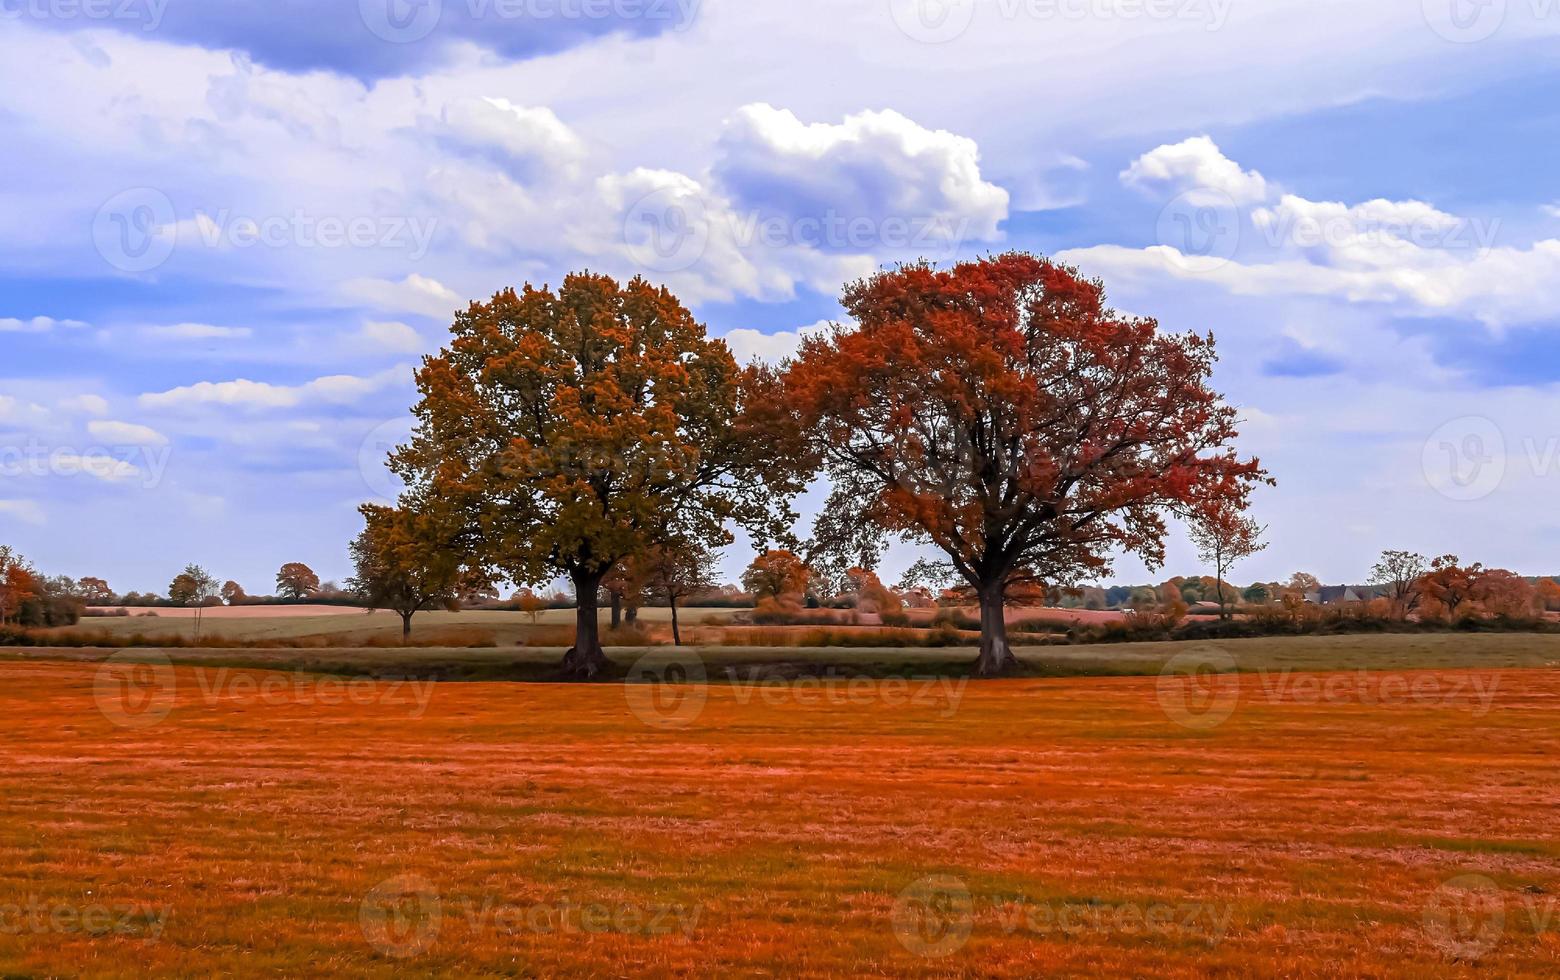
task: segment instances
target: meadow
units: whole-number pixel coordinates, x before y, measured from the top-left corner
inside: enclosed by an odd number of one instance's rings
[[[1061,648],[1082,658],[1140,657],[1145,676],[1063,676],[980,682],[926,675],[843,682],[545,684],[354,679],[188,663],[202,654],[92,651],[10,651],[0,701],[8,732],[0,752],[0,971],[11,976],[267,973],[290,975],[825,975],[1500,976],[1543,973],[1560,957],[1560,853],[1552,818],[1560,809],[1560,658],[1552,638],[1414,636],[1271,640],[1226,645],[1245,673],[1198,678],[1158,674],[1181,650]],[[699,651],[713,664],[754,651]]]

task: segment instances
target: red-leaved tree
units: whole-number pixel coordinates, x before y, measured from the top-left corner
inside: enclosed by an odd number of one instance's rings
[[[980,598],[982,629],[977,674],[1002,674],[1016,662],[1007,640],[1002,606],[1009,589],[1026,584],[1066,585],[1109,570],[1112,551],[1136,553],[1152,566],[1162,563],[1167,513],[1189,514],[1224,501],[1243,508],[1252,485],[1267,478],[1255,460],[1241,460],[1229,445],[1236,435],[1236,413],[1208,385],[1215,358],[1212,337],[1161,334],[1153,320],[1118,314],[1105,306],[1102,285],[1062,266],[1028,254],[1012,253],[939,270],[923,263],[885,272],[847,287],[843,305],[860,326],[809,338],[785,375],[791,416],[810,437],[810,464],[820,466],[835,487],[824,511],[873,523],[884,531],[936,546]]]

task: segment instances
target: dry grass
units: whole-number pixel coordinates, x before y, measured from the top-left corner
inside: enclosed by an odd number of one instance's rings
[[[1552,820],[1560,808],[1560,670],[1422,671],[1395,675],[1438,696],[1403,700],[1306,694],[1314,687],[1244,674],[1228,721],[1204,730],[1171,722],[1155,678],[1077,678],[986,683],[741,686],[446,684],[435,689],[362,682],[355,689],[266,672],[173,668],[167,718],[141,729],[113,725],[98,706],[143,709],[85,663],[9,662],[0,689],[0,908],[106,909],[112,929],[93,937],[76,928],[0,929],[0,972],[13,974],[548,975],[1068,975],[1507,976],[1548,972],[1560,954],[1560,852]],[[1493,943],[1454,947],[1437,924],[1448,878],[1473,872],[1492,882],[1505,919]],[[438,920],[408,887],[429,887],[439,900]],[[930,895],[912,886],[928,877],[952,888]],[[1148,928],[1141,915],[1159,910],[1174,923]],[[1540,930],[1530,911],[1557,912]]]

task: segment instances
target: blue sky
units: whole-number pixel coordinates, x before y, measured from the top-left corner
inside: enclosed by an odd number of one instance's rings
[[[665,281],[743,356],[784,357],[804,330],[837,316],[839,285],[889,262],[1024,248],[1059,257],[1103,278],[1118,308],[1219,337],[1218,384],[1245,416],[1240,448],[1261,457],[1280,483],[1255,499],[1273,546],[1235,571],[1241,581],[1310,570],[1329,580],[1359,580],[1383,547],[1452,553],[1534,574],[1560,572],[1560,518],[1551,517],[1560,464],[1560,361],[1551,338],[1560,313],[1559,5],[1535,0],[748,0],[8,0],[0,5],[0,352],[0,534],[51,573],[104,575],[118,589],[160,589],[190,560],[263,593],[280,563],[299,560],[340,579],[361,501],[394,493],[379,460],[408,427],[412,366],[440,344],[452,310],[495,289],[586,267]],[[1166,575],[1196,568],[1177,534]],[[894,548],[884,569],[891,579],[914,553]],[[732,577],[750,556],[739,544],[725,560]],[[1124,559],[1116,580],[1153,577]]]

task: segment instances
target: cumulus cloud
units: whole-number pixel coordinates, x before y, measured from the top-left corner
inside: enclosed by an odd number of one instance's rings
[[[63,476],[86,475],[107,483],[118,483],[137,478],[141,475],[141,470],[127,461],[105,454],[80,454],[68,451],[60,451],[49,455],[49,463],[52,474]]]
[[[738,362],[745,364],[755,359],[766,363],[775,364],[796,354],[804,338],[826,332],[831,328],[830,322],[825,320],[791,331],[782,331],[767,333],[748,328],[731,329],[721,336]]]
[[[1238,164],[1226,157],[1213,140],[1206,136],[1196,136],[1175,144],[1162,145],[1136,159],[1119,177],[1126,185],[1154,192],[1186,193],[1193,203],[1221,203],[1221,197],[1237,204],[1250,204],[1264,201],[1268,195],[1267,180],[1255,170],[1242,170]]]
[[[454,99],[445,105],[438,122],[430,125],[446,144],[478,154],[495,163],[516,179],[526,183],[542,179],[567,179],[577,175],[584,148],[580,138],[548,108],[519,106],[503,98],[482,97]]]
[[[356,340],[363,346],[375,349],[399,353],[415,353],[425,350],[426,345],[415,329],[404,323],[396,321],[372,321],[364,324],[356,335]]]
[[[109,408],[107,400],[101,396],[93,394],[81,394],[73,396],[69,396],[59,401],[59,406],[62,410],[75,414],[102,416],[108,414]]]
[[[87,424],[87,431],[92,438],[114,445],[159,446],[168,444],[167,437],[154,429],[143,425],[118,421],[94,420]]]
[[[413,272],[399,281],[384,279],[363,278],[346,281],[341,287],[343,294],[354,300],[379,309],[394,312],[418,314],[445,321],[452,317],[454,312],[465,304],[457,293],[437,280]]]
[[[301,385],[289,386],[243,379],[219,382],[205,381],[160,392],[142,394],[137,401],[145,409],[183,409],[212,406],[234,407],[255,410],[292,408],[306,403],[321,402],[338,405],[350,403],[409,378],[409,367],[397,367],[371,376],[337,375],[322,377]]]
[[[845,225],[836,241],[827,230],[821,232],[820,247],[849,251],[914,250],[914,244],[900,241],[906,233],[888,227],[890,222],[909,223],[924,232],[964,240],[991,240],[999,237],[998,225],[1008,214],[1008,192],[983,178],[976,141],[944,130],[930,130],[894,110],[866,111],[846,116],[842,123],[805,123],[790,111],[761,102],[742,107],[728,120],[718,142],[714,175],[739,208],[780,215],[792,221],[839,218]],[[852,232],[849,223],[858,222],[861,232]]]
[[[1227,196],[1218,219],[1231,245],[1226,254],[1195,254],[1181,242],[1165,242],[1144,248],[1104,245],[1062,251],[1058,257],[1096,274],[1140,280],[1162,278],[1210,283],[1242,296],[1310,296],[1398,305],[1411,314],[1459,316],[1478,320],[1493,328],[1550,318],[1560,300],[1560,239],[1545,239],[1523,244],[1502,244],[1500,220],[1460,217],[1422,201],[1377,199],[1356,203],[1314,201],[1292,193],[1282,195],[1276,204],[1231,210],[1226,205],[1240,193],[1249,205],[1259,186],[1245,181],[1261,178],[1224,157],[1212,143],[1195,145],[1192,152],[1164,154],[1165,146],[1142,157],[1122,176],[1127,182],[1180,174],[1179,187],[1217,191]],[[1197,156],[1201,165],[1182,165]]]

